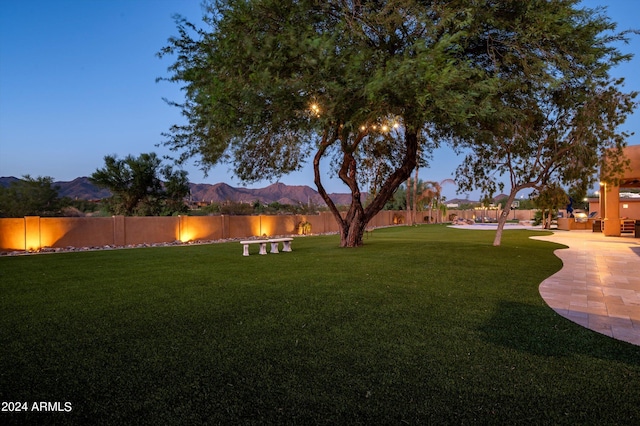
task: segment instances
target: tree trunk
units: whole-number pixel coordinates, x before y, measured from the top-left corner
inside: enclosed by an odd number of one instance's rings
[[[411,209],[411,200],[410,196],[411,192],[410,190],[411,186],[411,178],[409,177],[406,182],[407,189],[406,192],[406,221],[405,221],[407,226],[411,226],[412,224]]]
[[[550,225],[547,219],[547,210],[543,208],[541,212],[541,216],[542,228],[545,229],[549,229],[550,227]]]
[[[415,224],[417,220],[416,221],[417,213],[417,191],[418,175],[419,171],[417,165],[415,168],[415,176],[413,184],[413,195],[412,216],[412,224]]]
[[[340,247],[357,247],[363,245],[363,235],[367,224],[377,213],[383,209],[387,201],[392,197],[394,192],[411,174],[417,162],[417,153],[418,143],[417,132],[405,131],[405,154],[403,158],[402,165],[389,175],[372,201],[364,208],[361,201],[361,195],[356,178],[357,174],[356,163],[352,155],[347,152],[343,152],[343,162],[338,176],[351,189],[351,204],[347,213],[344,217],[328,195],[321,182],[320,161],[326,150],[332,143],[328,140],[323,141],[313,159],[314,171],[314,179],[318,192],[326,203],[339,226],[341,238]]]
[[[341,237],[340,247],[355,247],[363,245],[363,237],[368,221],[364,221],[364,212],[361,210],[357,210],[352,218],[347,222],[345,221],[340,233]]]
[[[504,228],[505,225],[514,200],[517,194],[518,190],[514,190],[512,189],[506,202],[505,207],[498,219],[498,223],[496,233],[494,239],[493,246],[501,246],[501,239]]]

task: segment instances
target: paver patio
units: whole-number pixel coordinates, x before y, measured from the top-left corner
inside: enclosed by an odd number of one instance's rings
[[[553,235],[532,238],[564,244],[570,248],[556,250],[555,254],[563,261],[563,268],[558,272],[541,283],[539,291],[546,303],[560,315],[583,326],[605,335],[640,346],[640,240],[630,236],[616,237],[606,237],[600,233],[572,230],[574,231],[556,231]]]

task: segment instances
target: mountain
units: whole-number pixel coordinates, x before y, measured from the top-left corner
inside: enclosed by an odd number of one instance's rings
[[[449,206],[455,205],[470,204],[480,204],[481,202],[482,201],[469,200],[468,198],[466,199],[454,198],[456,199],[446,200],[446,204]],[[505,194],[501,194],[493,198],[493,204],[497,204],[501,201],[509,196]]]
[[[311,202],[315,204],[325,204],[318,192],[308,186],[298,185],[288,185],[281,183],[275,183],[264,188],[253,189],[238,187],[232,187],[225,183],[218,183],[213,185],[209,184],[190,184],[192,201],[217,202],[231,201],[240,202],[251,202],[258,201],[268,204],[275,202],[282,204],[297,204],[301,203],[306,204]],[[351,199],[351,194],[341,194],[333,193],[328,196],[337,204],[349,204]]]
[[[446,201],[447,206],[452,206],[457,205],[457,206],[465,204],[476,204],[480,202],[473,200],[466,199],[456,198],[455,199],[447,200]]]
[[[111,191],[100,188],[91,183],[87,177],[79,177],[71,181],[61,181],[53,182],[53,187],[58,187],[58,193],[59,197],[68,197],[73,199],[96,200],[108,197],[111,195]],[[13,183],[22,180],[14,177],[13,177],[0,177],[0,187],[8,187]]]
[[[16,182],[20,180],[20,179],[13,177],[0,177],[0,187],[4,187],[4,188],[8,187],[14,182]]]
[[[80,177],[68,182],[58,181],[60,182],[54,182],[54,186],[59,186],[59,190],[58,192],[60,197],[68,197],[72,199],[76,199],[95,200],[110,197],[111,193],[109,190],[98,187],[90,182],[87,177]]]
[[[277,202],[281,204],[306,204],[310,202],[321,205],[325,204],[318,192],[308,186],[298,185],[286,185],[282,183],[275,183],[264,188],[254,189],[239,187],[233,187],[225,183],[209,184],[198,184],[190,183],[191,201],[215,202],[219,203],[227,201],[252,203],[257,200],[266,204]],[[59,196],[75,199],[96,200],[111,196],[110,191],[98,187],[90,182],[87,177],[79,177],[71,181],[56,181],[53,185],[59,187]],[[328,195],[337,205],[349,205],[351,200],[351,195],[347,193],[333,193]],[[14,177],[0,177],[0,186],[8,187],[11,183],[20,180]]]

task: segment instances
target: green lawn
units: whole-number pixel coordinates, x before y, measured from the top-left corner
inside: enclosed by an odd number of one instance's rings
[[[24,256],[0,258],[0,400],[22,402],[71,402],[72,412],[0,413],[0,423],[43,424],[350,424],[640,424],[640,348],[587,330],[555,314],[538,295],[538,284],[562,266],[552,252],[558,245],[527,239],[535,232],[506,231],[501,247],[492,247],[493,232],[451,229],[440,226],[378,229],[359,249],[339,249],[339,236],[296,238],[292,253],[262,256],[243,256],[239,243]]]

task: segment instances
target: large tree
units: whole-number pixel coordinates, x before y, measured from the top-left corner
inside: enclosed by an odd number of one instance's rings
[[[92,174],[90,180],[96,185],[109,189],[113,195],[108,201],[108,209],[114,214],[149,216],[154,215],[169,215],[186,211],[187,209],[184,199],[189,193],[187,174],[184,170],[175,170],[169,165],[162,166],[162,160],[154,153],[144,153],[136,157],[129,155],[122,160],[113,155],[104,156],[105,166]]]
[[[544,229],[550,229],[553,216],[557,214],[558,210],[568,205],[570,201],[569,197],[562,187],[554,183],[551,183],[543,188],[541,192],[532,194],[533,201],[540,214],[542,224]]]
[[[503,186],[503,179],[511,186],[505,208],[499,219],[494,245],[500,245],[502,232],[512,204],[518,192],[529,188],[542,193],[550,184],[584,189],[593,183],[598,170],[604,167],[608,179],[613,179],[623,164],[622,151],[628,135],[618,129],[635,106],[635,93],[623,93],[621,80],[613,80],[609,74],[612,67],[630,57],[618,51],[614,43],[625,40],[627,33],[616,33],[614,24],[599,10],[579,9],[575,0],[555,1],[533,0],[525,2],[513,1],[495,2],[495,8],[490,12],[482,8],[475,10],[477,14],[491,14],[475,22],[485,22],[492,17],[491,31],[473,31],[474,36],[466,40],[465,52],[474,52],[477,63],[483,64],[489,75],[502,81],[501,96],[492,98],[496,114],[492,120],[479,120],[466,138],[458,139],[459,147],[468,148],[468,154],[457,172],[457,181],[462,192],[480,188],[488,197]]]
[[[331,0],[326,1],[234,0],[213,0],[208,3],[204,30],[183,19],[177,21],[179,35],[170,39],[160,56],[170,55],[174,60],[168,80],[182,83],[186,101],[173,103],[182,110],[187,123],[173,126],[168,134],[167,145],[182,152],[181,161],[193,157],[205,170],[221,161],[231,163],[237,176],[247,182],[276,177],[300,168],[308,157],[312,156],[315,185],[341,227],[341,246],[359,246],[368,221],[383,208],[394,192],[410,175],[422,155],[428,156],[432,147],[444,136],[450,136],[472,116],[482,116],[488,109],[483,101],[491,87],[481,68],[471,66],[472,60],[459,53],[461,39],[466,37],[474,17],[463,4],[449,6],[446,2],[409,0],[369,1]],[[328,196],[322,181],[321,159],[332,158],[333,171],[353,194],[350,206],[344,217]],[[375,197],[364,207],[360,188],[368,184],[374,186]]]
[[[53,185],[53,177],[41,177],[33,178],[29,175],[25,175],[22,179],[17,180],[13,182],[6,188],[0,187],[0,217],[22,217],[31,215],[40,216],[52,216],[60,213],[61,201],[58,196],[58,191],[59,187]]]

